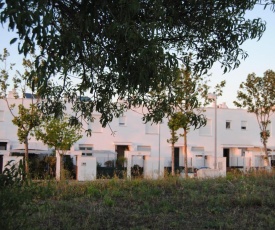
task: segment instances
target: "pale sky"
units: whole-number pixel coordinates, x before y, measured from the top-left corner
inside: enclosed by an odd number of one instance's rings
[[[269,9],[263,10],[263,7],[259,7],[247,15],[253,17],[259,17],[263,19],[267,23],[265,32],[262,37],[259,41],[255,40],[249,40],[244,43],[241,47],[247,52],[249,56],[243,61],[242,60],[239,68],[225,74],[223,72],[216,64],[212,70],[212,84],[214,85],[222,80],[226,80],[226,86],[223,91],[223,95],[218,99],[218,103],[226,102],[229,108],[234,108],[233,101],[236,100],[237,95],[237,91],[241,82],[246,81],[247,75],[254,72],[258,76],[263,76],[263,74],[266,70],[270,69],[275,71],[275,12],[270,11]]]
[[[255,72],[258,76],[262,76],[266,70],[270,69],[275,71],[275,12],[270,11],[269,9],[263,10],[263,7],[257,7],[253,12],[249,12],[248,17],[259,17],[267,22],[267,27],[265,32],[260,41],[253,40],[249,40],[242,45],[242,48],[247,51],[249,56],[243,61],[241,63],[240,67],[228,73],[224,74],[219,65],[215,64],[210,72],[212,73],[211,80],[211,84],[214,85],[223,80],[226,80],[226,86],[223,91],[223,95],[218,98],[218,103],[226,102],[229,108],[234,108],[233,101],[236,100],[237,91],[241,82],[245,81],[248,74]],[[1,26],[0,31],[1,36],[0,39],[0,52],[2,53],[4,48],[8,49],[11,55],[9,60],[14,63],[16,63],[16,68],[14,69],[22,70],[21,64],[23,56],[19,56],[17,49],[17,44],[10,45],[10,40],[15,37],[13,32],[7,32],[7,30]]]

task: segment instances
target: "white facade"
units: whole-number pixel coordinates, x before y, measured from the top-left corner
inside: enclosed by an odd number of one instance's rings
[[[92,128],[92,136],[87,136],[83,130],[83,136],[72,148],[70,152],[73,156],[75,151],[82,152],[82,156],[91,156],[96,158],[97,163],[103,166],[112,161],[122,156],[126,157],[131,155],[131,165],[138,165],[148,169],[144,174],[153,175],[158,174],[159,176],[163,174],[163,167],[171,167],[171,145],[166,141],[170,138],[170,134],[167,124],[167,118],[160,124],[144,124],[142,121],[142,109],[135,109],[127,111],[121,118],[116,118],[110,123],[110,127],[102,128],[99,122],[100,114],[94,113],[95,121],[91,123],[83,123],[84,129]],[[254,114],[247,113],[244,109],[229,109],[224,105],[217,108],[217,122],[216,145],[217,169],[225,172],[227,167],[241,167],[246,168],[263,166],[263,158],[262,145],[260,141],[260,131]],[[188,162],[188,167],[195,168],[206,166],[214,169],[215,157],[215,107],[208,107],[205,112],[208,122],[206,126],[198,130],[191,129],[187,136]],[[10,155],[14,152],[22,152],[23,148],[18,141],[17,136],[17,127],[12,124],[12,116],[4,100],[0,100],[0,155]],[[40,142],[36,141],[34,137],[30,137],[30,152],[37,153],[50,153],[53,152]],[[176,166],[184,166],[183,147],[183,137],[180,137],[178,142],[175,144],[176,150]],[[275,143],[274,117],[271,117],[270,131],[271,135],[267,144],[270,149],[272,155]],[[23,99],[9,99],[11,103],[21,103]],[[24,99],[24,104],[27,105],[31,99]],[[149,167],[150,162],[154,162],[152,166]],[[113,130],[116,135],[111,135]],[[270,160],[274,158],[271,155]],[[152,169],[151,172],[148,167]]]

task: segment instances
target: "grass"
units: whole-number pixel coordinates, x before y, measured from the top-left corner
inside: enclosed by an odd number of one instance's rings
[[[132,181],[119,179],[101,180],[83,183],[77,182],[43,182],[29,185],[27,189],[23,187],[9,190],[10,199],[14,198],[19,196],[20,204],[3,207],[4,214],[10,219],[1,219],[3,229],[114,229],[244,229],[275,229],[275,174],[252,174],[247,176],[241,175],[229,175],[225,178],[203,180],[189,179],[185,180],[177,177],[170,177],[159,180],[147,180],[137,179]],[[4,199],[9,195],[3,192],[8,190],[3,189],[0,195],[2,205]]]

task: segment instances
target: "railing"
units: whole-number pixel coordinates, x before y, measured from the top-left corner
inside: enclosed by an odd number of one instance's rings
[[[230,157],[229,164],[230,167],[243,167],[244,165],[244,157]]]
[[[262,162],[261,159],[259,159],[248,157],[230,157],[229,160],[229,167],[240,167],[238,168],[260,167],[262,166]]]

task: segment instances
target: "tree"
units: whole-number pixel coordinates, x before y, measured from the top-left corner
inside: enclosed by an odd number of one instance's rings
[[[18,106],[18,111],[14,111],[16,104],[11,104],[8,98],[6,97],[10,79],[9,70],[12,70],[14,64],[10,64],[10,67],[7,67],[7,59],[9,56],[9,52],[5,48],[2,55],[0,55],[0,60],[5,66],[1,69],[0,78],[1,87],[0,98],[6,101],[7,106],[13,118],[12,123],[18,127],[17,133],[18,139],[20,143],[24,143],[25,148],[24,161],[25,168],[25,172],[28,178],[29,172],[29,158],[28,160],[29,153],[29,149],[28,145],[29,141],[29,136],[33,135],[33,131],[35,127],[39,126],[41,122],[41,112],[38,107],[39,100],[34,99],[34,94],[32,93],[33,96],[30,103],[27,107],[24,103],[24,98]],[[13,79],[14,87],[14,91],[13,89],[15,99],[19,99],[16,89],[18,89],[20,84],[23,83],[23,86],[21,90],[24,97],[26,90],[30,85],[27,80],[29,74],[33,69],[33,65],[31,61],[24,59],[23,61],[23,65],[25,69],[24,75],[17,72],[17,75]]]
[[[192,126],[194,130],[206,125],[207,120],[204,114],[204,107],[213,100],[208,97],[209,91],[208,80],[202,76],[192,74],[188,68],[186,68],[181,70],[179,76],[173,84],[174,94],[176,95],[175,100],[175,107],[177,108],[178,112],[177,118],[180,122],[180,128],[184,129],[182,135],[184,139],[184,158],[185,176],[187,179],[188,175],[187,148],[187,134]],[[225,85],[224,81],[215,87],[217,92],[221,93],[221,88]]]
[[[63,156],[65,156],[68,150],[70,150],[71,146],[82,137],[81,132],[81,126],[79,125],[73,125],[73,126],[69,124],[69,120],[66,118],[62,119],[58,119],[51,117],[50,117],[44,121],[41,126],[37,127],[35,131],[36,136],[38,140],[42,140],[44,143],[50,147],[54,147],[56,151],[56,152],[61,158],[60,164],[61,178],[61,179],[65,179],[63,174],[64,170],[63,160]],[[57,179],[59,179],[60,175],[56,175]]]
[[[265,29],[265,24],[259,17],[252,20],[244,18],[246,11],[252,10],[259,0],[240,1],[235,0],[225,1],[221,0],[191,1],[168,0],[158,1],[153,0],[113,1],[92,0],[80,1],[55,0],[41,1],[8,1],[0,0],[0,20],[2,24],[7,23],[8,29],[16,32],[18,36],[11,40],[12,44],[19,38],[19,52],[25,55],[35,50],[37,54],[35,73],[39,73],[35,79],[30,74],[29,81],[35,81],[39,89],[39,93],[43,99],[47,98],[44,110],[53,108],[51,102],[55,105],[53,98],[48,96],[52,88],[57,95],[66,96],[74,105],[75,110],[81,111],[85,117],[89,117],[95,110],[102,114],[101,121],[104,126],[126,108],[143,105],[143,98],[146,94],[162,85],[168,87],[171,81],[170,76],[177,70],[179,63],[189,66],[194,74],[207,72],[215,62],[219,61],[225,72],[238,67],[241,59],[245,58],[248,54],[239,47],[244,41],[261,37]],[[59,85],[58,90],[48,83],[57,75],[63,84]],[[88,102],[82,102],[77,99],[85,94],[92,99]],[[76,85],[67,84],[72,76],[80,79]],[[122,105],[113,98],[123,98],[128,102]],[[194,58],[192,63],[188,63],[190,52]]]
[[[268,168],[270,165],[268,159],[268,154],[267,145],[268,139],[270,136],[270,131],[268,130],[268,126],[271,122],[270,118],[275,111],[275,91],[274,87],[275,83],[275,74],[272,70],[268,70],[264,73],[263,77],[259,77],[254,73],[248,75],[246,81],[241,83],[239,91],[237,93],[237,101],[233,101],[235,105],[240,108],[246,108],[248,113],[255,113],[256,117],[260,130],[260,137],[264,148],[265,158],[265,163]]]
[[[213,100],[208,97],[209,91],[208,81],[208,76],[202,76],[191,74],[189,68],[181,68],[174,77],[169,90],[165,90],[160,93],[151,94],[152,96],[149,100],[151,104],[150,108],[158,110],[160,106],[167,105],[169,106],[162,108],[169,120],[168,124],[171,134],[171,138],[169,141],[172,145],[172,176],[174,173],[174,145],[179,138],[176,131],[182,128],[184,133],[180,134],[184,139],[184,160],[185,176],[188,177],[187,149],[187,135],[191,127],[192,129],[198,129],[206,124],[207,120],[204,114],[204,107]],[[222,89],[225,85],[225,81],[223,81],[215,87],[216,94],[221,95]],[[148,119],[152,119],[155,117],[148,112]],[[163,103],[164,99],[168,102]]]
[[[171,163],[172,167],[171,171],[172,175],[175,175],[175,166],[174,168],[175,162],[174,164],[175,160],[174,154],[175,150],[175,144],[178,140],[179,138],[177,134],[177,130],[180,129],[182,123],[181,119],[182,117],[182,113],[178,113],[180,112],[172,114],[172,115],[168,122],[168,126],[170,131],[171,137],[169,140],[166,141],[169,143],[171,143],[171,159],[172,159]]]

